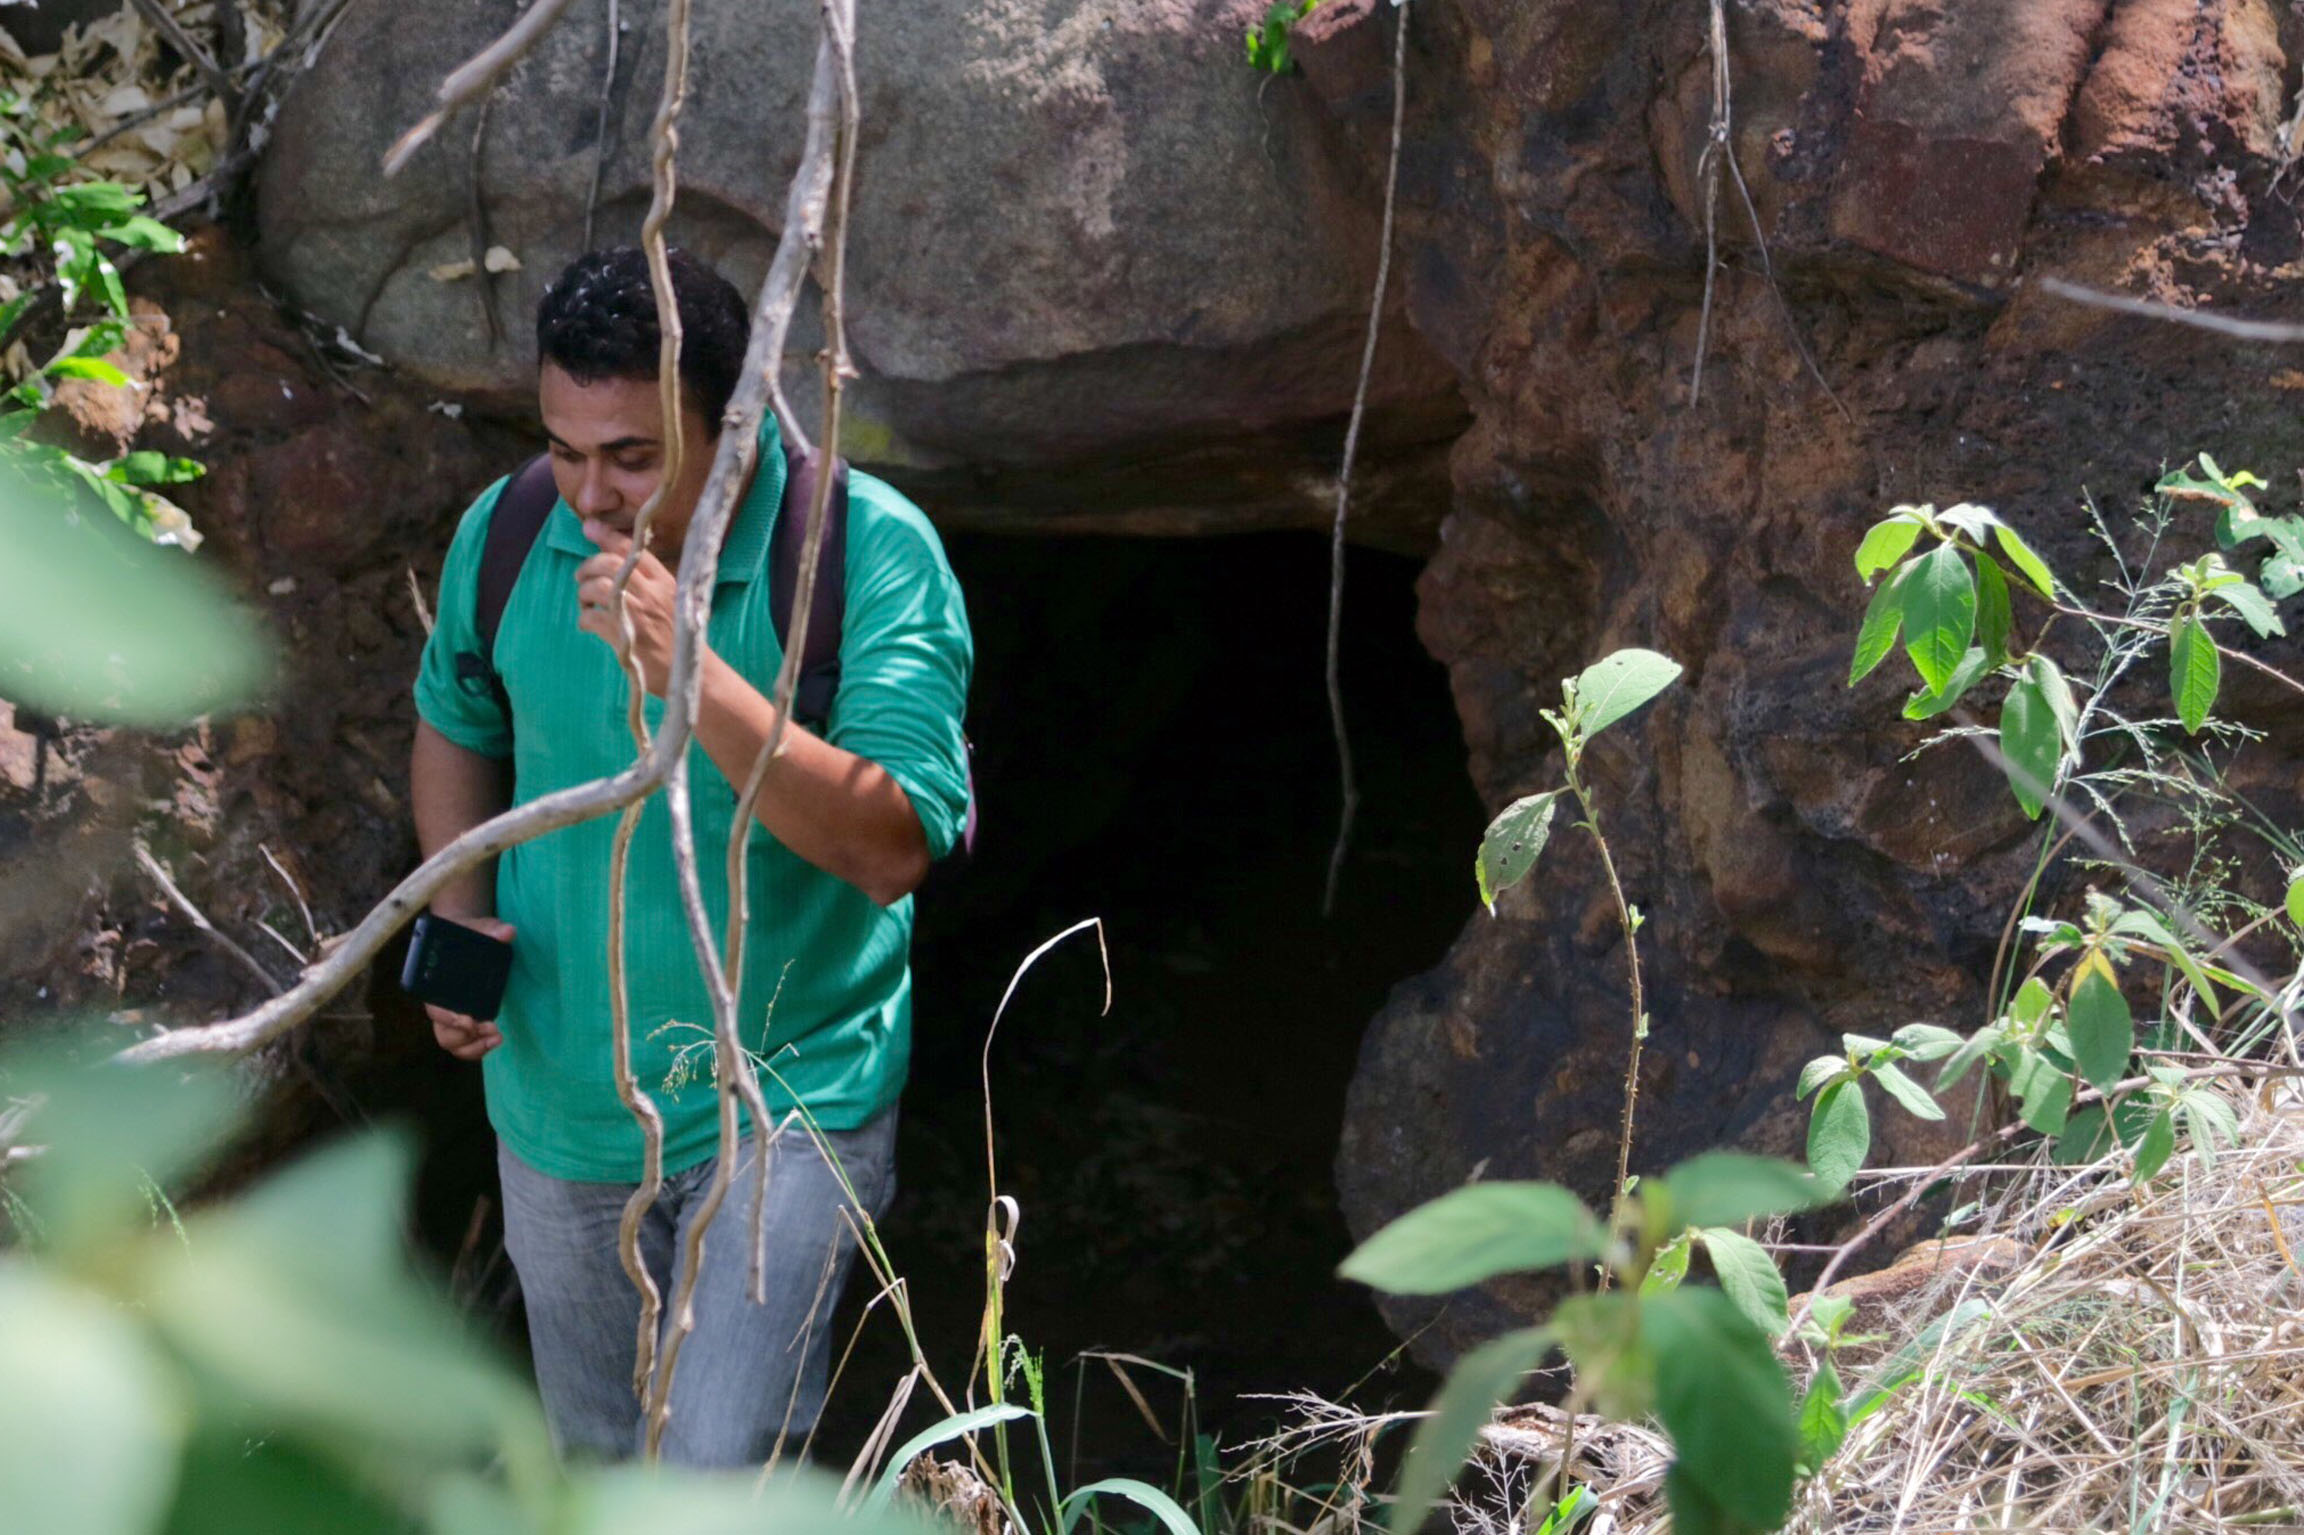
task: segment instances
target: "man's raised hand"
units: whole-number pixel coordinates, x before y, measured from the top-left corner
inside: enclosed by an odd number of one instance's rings
[[[675,625],[674,616],[676,581],[671,571],[652,552],[642,552],[626,584],[623,604],[633,633],[633,654],[640,666],[645,686],[650,695],[662,697],[667,687]],[[632,547],[630,537],[596,518],[584,522],[582,531],[600,552],[584,561],[576,573],[580,628],[619,650],[622,643],[613,606],[615,579]]]

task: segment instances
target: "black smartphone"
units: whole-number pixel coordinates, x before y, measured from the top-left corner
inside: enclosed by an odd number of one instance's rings
[[[494,1019],[499,1012],[512,961],[512,945],[459,923],[428,912],[416,919],[401,979],[402,989],[420,1002],[431,1003],[482,1021]]]

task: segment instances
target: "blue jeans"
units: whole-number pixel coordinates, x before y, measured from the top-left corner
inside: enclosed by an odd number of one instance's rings
[[[741,1140],[735,1177],[706,1237],[694,1298],[695,1325],[677,1364],[661,1455],[669,1463],[701,1467],[760,1466],[785,1434],[793,1452],[814,1425],[826,1392],[832,1310],[854,1255],[854,1237],[841,1211],[847,1199],[806,1129],[791,1121],[770,1136],[766,1212],[766,1305],[754,1304],[749,1287],[750,1216],[758,1179],[754,1137]],[[536,1376],[555,1446],[564,1458],[624,1459],[640,1454],[646,1426],[632,1386],[641,1300],[618,1260],[617,1239],[622,1210],[636,1185],[562,1180],[539,1172],[498,1143],[507,1247],[524,1292]],[[684,1245],[718,1158],[671,1175],[640,1227],[639,1251],[666,1302],[658,1349],[670,1342],[672,1298],[684,1274]],[[877,1218],[893,1193],[896,1112],[892,1107],[858,1130],[825,1134],[865,1209]]]

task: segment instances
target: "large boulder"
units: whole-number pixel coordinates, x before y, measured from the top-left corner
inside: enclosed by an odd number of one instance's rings
[[[2078,591],[2113,573],[2078,504],[2091,491],[2115,523],[2163,467],[2201,448],[2280,477],[2304,455],[2294,355],[2077,307],[2039,291],[2049,273],[2174,301],[2294,312],[2300,243],[2282,122],[2304,25],[2272,0],[1737,1],[1728,6],[1735,167],[1716,203],[1721,257],[1700,398],[1694,390],[1707,254],[1699,158],[1710,135],[1714,78],[1703,5],[1674,0],[1458,0],[1412,8],[1403,251],[1414,323],[1460,372],[1476,422],[1454,452],[1454,506],[1422,585],[1421,635],[1450,669],[1474,781],[1492,809],[1559,781],[1558,743],[1540,714],[1567,674],[1619,645],[1653,645],[1687,663],[1686,680],[1587,760],[1642,931],[1652,1016],[1634,1168],[1649,1173],[1720,1142],[1798,1155],[1806,1112],[1792,1094],[1801,1063],[1850,1031],[1882,1036],[1909,1020],[1980,1024],[1984,978],[2040,845],[1989,761],[1958,744],[1909,759],[1928,729],[1902,720],[1896,668],[1845,686],[1863,601],[1850,559],[1864,528],[1895,501],[1978,499],[2019,522]],[[1346,1211],[1359,1233],[1474,1176],[1560,1178],[1600,1202],[1612,1183],[1628,1024],[1623,955],[1603,874],[1583,833],[1559,830],[1537,877],[1470,921],[1439,968],[1401,987],[1367,1032],[1337,1169]],[[1365,144],[1378,144],[1393,11],[1338,8],[1328,36],[1304,46],[1310,81]],[[1431,1362],[1543,1310],[1548,1288],[1512,1280],[1442,1302],[1386,1300],[1387,1315]],[[2278,825],[2299,815],[2293,699],[2253,685],[2231,707],[2274,733],[2234,767]],[[1923,1163],[1965,1136],[1882,1107],[1880,1157]],[[2184,828],[2135,803],[2139,845],[2184,857]],[[2043,894],[2070,907],[2095,872],[2057,860]],[[2277,890],[2271,852],[2236,834],[2245,877]],[[2170,551],[2210,547],[2204,516],[2173,530]],[[1852,1229],[1846,1208],[1810,1220],[1811,1241]]]
[[[1322,512],[1340,418],[1351,402],[1377,244],[1376,185],[1301,91],[1261,89],[1239,43],[1255,0],[930,0],[926,5],[860,8],[861,140],[848,272],[848,330],[860,368],[845,441],[853,458],[905,473],[953,516],[984,506],[1007,523],[1189,528],[1311,520]],[[532,308],[543,287],[585,243],[632,242],[649,198],[648,142],[667,46],[659,0],[624,0],[616,79],[607,81],[606,3],[581,0],[500,84],[484,119],[464,111],[393,181],[377,172],[385,146],[426,112],[439,79],[514,20],[517,0],[405,0],[353,9],[285,103],[258,185],[264,259],[297,300],[435,388],[520,411],[532,410]],[[766,269],[797,156],[813,50],[814,9],[704,0],[693,11],[693,79],[682,127],[675,237],[749,285]],[[1372,516],[1432,524],[1444,492],[1437,453],[1462,425],[1451,379],[1398,323],[1378,355]],[[493,278],[438,276],[495,244],[514,252],[521,267]],[[819,344],[809,303],[787,363],[804,368]]]

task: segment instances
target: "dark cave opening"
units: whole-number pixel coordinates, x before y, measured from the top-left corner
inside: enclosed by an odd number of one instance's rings
[[[1060,945],[1022,979],[989,1054],[999,1182],[1023,1209],[1006,1324],[1045,1360],[1061,1435],[1080,1389],[1079,1474],[1116,1467],[1150,1475],[1175,1460],[1104,1365],[1073,1375],[1083,1350],[1117,1350],[1192,1373],[1200,1425],[1229,1443],[1283,1415],[1257,1393],[1354,1391],[1363,1405],[1420,1405],[1430,1380],[1406,1361],[1366,1295],[1333,1275],[1350,1244],[1331,1171],[1361,1033],[1392,987],[1436,963],[1474,907],[1471,861],[1482,825],[1444,672],[1414,638],[1416,560],[1358,547],[1349,556],[1341,671],[1363,798],[1333,918],[1319,911],[1340,796],[1323,677],[1329,565],[1325,540],[1302,532],[1211,539],[1038,538],[954,533],[946,542],[968,596],[979,656],[969,712],[983,824],[975,858],[938,875],[921,898],[915,947],[915,1060],[902,1111],[898,1195],[882,1230],[940,1376],[965,1377],[983,1303],[987,1177],[981,1076],[987,1027],[1016,967],[1036,946],[1085,917],[1102,919],[1115,989],[1108,1016],[1094,935]],[[442,1076],[418,1108],[433,1134],[420,1208],[428,1242],[519,1347],[521,1328],[501,1270],[483,1283],[493,1232],[474,1238],[475,1178],[494,1166],[474,1084]],[[866,1438],[910,1358],[885,1314],[871,1318],[826,1411],[818,1457],[842,1464]],[[1173,1378],[1134,1368],[1135,1381],[1172,1435],[1181,1398]],[[836,1336],[843,1347],[871,1287],[852,1282]],[[904,1427],[937,1415],[921,1391]]]

